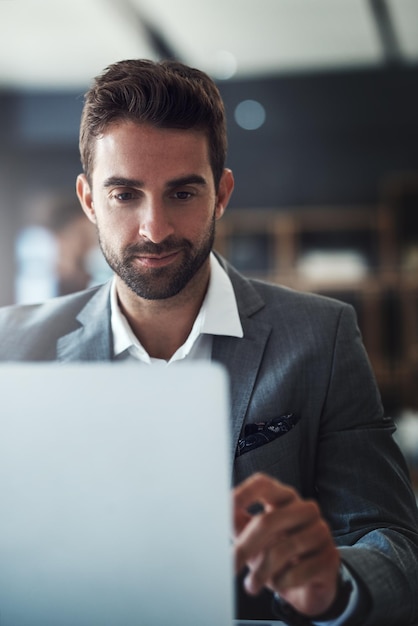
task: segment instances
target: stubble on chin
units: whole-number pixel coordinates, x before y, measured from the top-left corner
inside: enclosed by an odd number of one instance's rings
[[[215,235],[215,219],[203,242],[196,251],[190,241],[184,240],[168,239],[158,245],[148,242],[132,244],[125,248],[120,258],[106,246],[98,232],[99,245],[106,260],[111,268],[121,279],[127,287],[139,297],[146,300],[164,300],[175,296],[183,290],[199,270],[207,259],[212,249]],[[180,250],[182,254],[182,260],[173,267],[152,268],[144,269],[139,268],[135,259],[142,255],[157,255],[168,254]]]

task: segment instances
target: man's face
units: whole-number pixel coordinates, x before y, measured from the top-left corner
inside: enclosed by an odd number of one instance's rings
[[[79,177],[77,190],[82,204],[88,216],[96,225],[103,254],[118,278],[140,298],[154,300],[170,298],[183,290],[206,263],[213,244],[216,220],[222,215],[232,189],[232,174],[226,170],[216,194],[209,158],[207,137],[203,132],[166,129],[157,129],[151,126],[124,121],[110,126],[96,142],[91,190],[84,176]]]

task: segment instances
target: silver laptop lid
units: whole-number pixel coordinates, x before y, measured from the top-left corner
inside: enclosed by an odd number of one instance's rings
[[[230,473],[229,464],[228,387],[226,373],[215,364],[197,363],[166,368],[102,363],[73,365],[33,364],[0,366],[0,503],[0,622],[2,626],[231,626],[233,615],[233,580],[230,547]]]

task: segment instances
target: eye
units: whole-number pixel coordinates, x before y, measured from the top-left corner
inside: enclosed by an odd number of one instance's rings
[[[131,192],[126,191],[124,192],[116,192],[112,194],[112,197],[119,201],[124,202],[126,202],[130,201],[134,199],[134,194]]]
[[[181,190],[180,191],[176,191],[173,195],[175,199],[182,200],[187,200],[193,196],[192,192]]]

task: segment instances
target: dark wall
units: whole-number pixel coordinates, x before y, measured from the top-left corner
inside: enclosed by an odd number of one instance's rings
[[[78,153],[78,133],[82,104],[82,93],[64,93],[32,92],[0,94],[0,127],[1,141],[0,154],[15,161],[13,177],[19,183],[17,191],[24,194],[48,187],[57,188],[74,184],[74,176],[81,168]]]
[[[322,204],[374,202],[377,198],[381,181],[390,173],[414,169],[418,171],[418,67],[384,70],[298,75],[247,82],[243,81],[225,82],[221,86],[229,117],[229,165],[235,172],[237,184],[231,206],[243,207],[261,206],[265,207]],[[259,130],[251,131],[242,130],[234,121],[233,116],[236,105],[244,99],[258,100],[266,109],[266,122]]]

